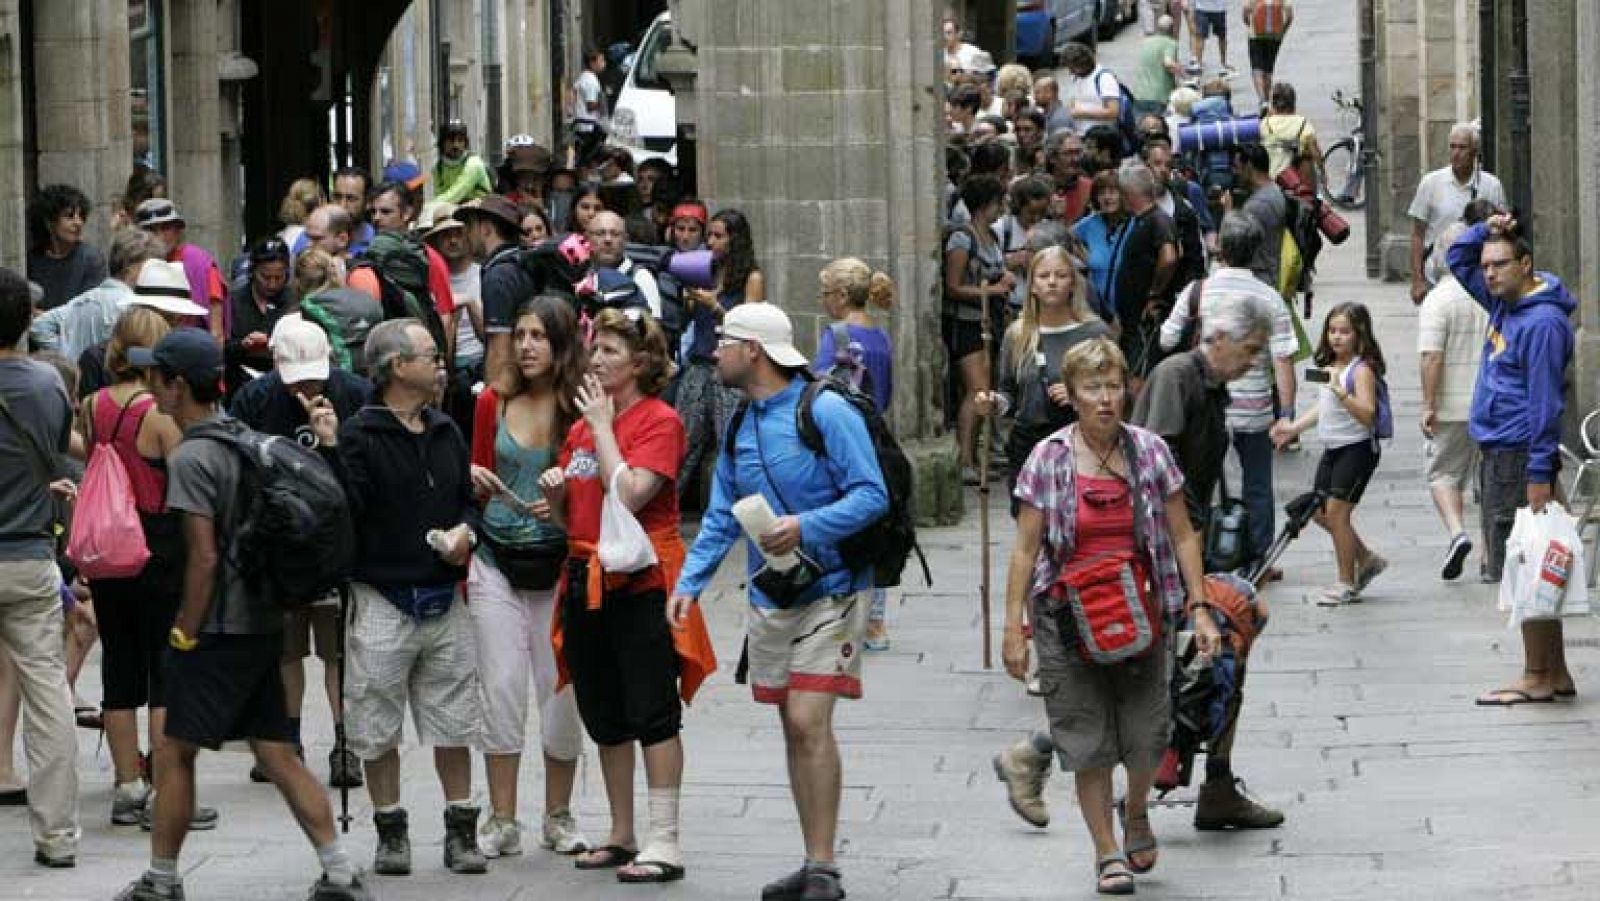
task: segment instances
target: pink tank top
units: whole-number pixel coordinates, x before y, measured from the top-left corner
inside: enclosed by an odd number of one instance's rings
[[[139,454],[137,439],[144,419],[156,401],[146,392],[134,394],[125,407],[120,407],[107,391],[101,391],[93,396],[93,437],[96,444],[109,443],[121,459],[126,469],[133,489],[136,507],[141,514],[159,514],[165,510],[166,477],[164,461],[152,461]]]

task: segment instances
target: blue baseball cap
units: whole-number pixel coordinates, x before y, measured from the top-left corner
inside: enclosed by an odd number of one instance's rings
[[[135,367],[157,367],[180,376],[192,385],[214,383],[222,378],[224,365],[223,352],[216,340],[208,331],[193,327],[181,327],[172,330],[152,348],[130,348],[127,353],[128,362]]]

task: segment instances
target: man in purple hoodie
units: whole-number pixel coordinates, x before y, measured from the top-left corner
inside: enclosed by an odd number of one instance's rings
[[[1560,458],[1559,442],[1564,404],[1564,375],[1574,351],[1574,332],[1569,318],[1577,304],[1556,275],[1534,269],[1531,246],[1510,214],[1498,214],[1466,231],[1448,251],[1447,260],[1453,275],[1489,313],[1490,321],[1469,419],[1469,436],[1481,446],[1482,515],[1486,582],[1500,581],[1506,543],[1517,509],[1525,504],[1537,512],[1551,501]],[[1559,619],[1523,622],[1524,673],[1513,685],[1484,694],[1475,701],[1479,706],[1508,706],[1574,696],[1574,684],[1564,658],[1562,625]]]

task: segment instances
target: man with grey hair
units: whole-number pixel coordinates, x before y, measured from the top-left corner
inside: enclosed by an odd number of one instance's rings
[[[1275,418],[1292,419],[1296,385],[1293,363],[1299,348],[1288,306],[1275,289],[1256,278],[1248,267],[1264,238],[1255,220],[1239,211],[1226,214],[1220,233],[1221,266],[1208,277],[1192,282],[1182,293],[1161,329],[1161,347],[1167,351],[1179,350],[1184,338],[1198,332],[1202,323],[1217,317],[1246,299],[1257,301],[1271,313],[1271,340],[1243,374],[1226,384],[1229,397],[1226,421],[1242,472],[1242,495],[1248,509],[1253,561],[1271,545],[1275,528],[1275,502],[1273,490],[1273,446],[1268,432]],[[1276,567],[1267,574],[1268,582],[1282,576]]]
[[[32,349],[55,351],[75,361],[86,349],[108,340],[122,311],[134,298],[133,287],[146,260],[165,258],[165,249],[159,238],[141,229],[125,228],[114,234],[108,258],[109,276],[97,286],[42,314],[32,323],[29,333]]]
[[[1480,167],[1480,137],[1477,125],[1461,122],[1451,129],[1448,140],[1449,165],[1429,172],[1420,181],[1408,212],[1412,222],[1410,249],[1411,296],[1414,304],[1422,304],[1433,283],[1424,267],[1436,246],[1450,246],[1439,241],[1440,234],[1451,224],[1461,219],[1466,206],[1474,200],[1485,199],[1501,209],[1507,205],[1504,190],[1500,180]]]
[[[353,566],[348,634],[345,720],[350,749],[363,761],[378,835],[373,872],[400,876],[412,870],[407,814],[401,803],[399,748],[405,710],[409,702],[419,742],[434,747],[434,761],[444,793],[444,864],[454,873],[483,873],[488,868],[475,834],[480,809],[473,804],[470,749],[477,741],[480,714],[474,628],[459,589],[478,535],[468,447],[451,419],[431,405],[443,378],[443,358],[426,326],[413,318],[381,322],[368,336],[365,355],[376,387],[376,398],[342,425],[326,397],[304,402],[312,430],[333,461],[347,493],[357,544]]]
[[[1087,212],[1092,192],[1092,179],[1086,176],[1083,166],[1084,143],[1081,137],[1071,130],[1052,132],[1045,142],[1045,166],[1055,188],[1052,203],[1052,216],[1070,227]]]
[[[322,250],[342,263],[347,263],[356,226],[355,220],[343,206],[338,204],[325,204],[312,211],[307,218],[303,235],[308,247],[315,247]]]
[[[1443,260],[1446,251],[1469,227],[1459,221],[1448,226],[1437,236],[1434,265],[1443,267],[1443,274],[1425,296],[1420,308],[1417,347],[1420,354],[1423,398],[1422,432],[1434,445],[1426,463],[1426,476],[1434,502],[1451,540],[1441,571],[1441,579],[1452,580],[1460,576],[1465,561],[1473,546],[1464,525],[1464,491],[1477,467],[1479,451],[1468,430],[1473,394],[1481,362],[1483,338],[1488,328],[1488,315],[1449,271]]]
[[[648,270],[636,264],[625,255],[625,245],[627,235],[625,222],[618,214],[608,211],[603,211],[592,216],[586,235],[592,247],[592,263],[596,268],[603,267],[615,269],[633,280],[653,317],[661,317],[662,304],[660,292],[655,276]]]
[[[1043,76],[1034,81],[1033,92],[1034,105],[1044,114],[1046,120],[1045,129],[1047,136],[1063,131],[1072,131],[1073,123],[1071,113],[1061,101],[1059,84],[1053,76]]]
[[[1155,369],[1137,401],[1130,421],[1164,437],[1185,476],[1185,495],[1192,523],[1199,529],[1221,472],[1227,447],[1228,382],[1242,377],[1262,356],[1274,337],[1276,314],[1272,302],[1247,289],[1221,304],[1203,300],[1199,346],[1166,359]],[[1205,780],[1201,787],[1193,822],[1201,830],[1272,828],[1284,822],[1280,812],[1264,807],[1244,794],[1231,768],[1231,755],[1246,672],[1242,664],[1236,672],[1236,694],[1219,737],[1208,744]],[[1246,249],[1238,246],[1242,232],[1235,227],[1235,251]]]
[[[1114,281],[1118,321],[1121,327],[1119,343],[1130,364],[1130,373],[1136,377],[1146,376],[1160,353],[1151,336],[1165,317],[1171,302],[1180,256],[1176,223],[1156,203],[1156,177],[1148,167],[1138,163],[1124,166],[1118,174],[1127,216],[1121,256],[1115,263]]]

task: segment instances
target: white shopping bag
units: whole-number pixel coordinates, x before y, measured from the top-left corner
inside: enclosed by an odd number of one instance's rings
[[[619,496],[619,479],[627,468],[619,467],[615,472],[604,498],[601,514],[600,531],[597,554],[602,571],[609,573],[630,573],[642,570],[657,563],[657,558],[649,537],[636,517]],[[661,490],[673,490],[669,484]]]
[[[1516,626],[1527,620],[1545,620],[1588,613],[1590,608],[1588,594],[1584,550],[1576,519],[1558,503],[1550,502],[1540,514],[1524,507],[1518,510],[1505,550],[1505,564],[1499,594],[1499,608],[1510,613],[1509,625]]]

